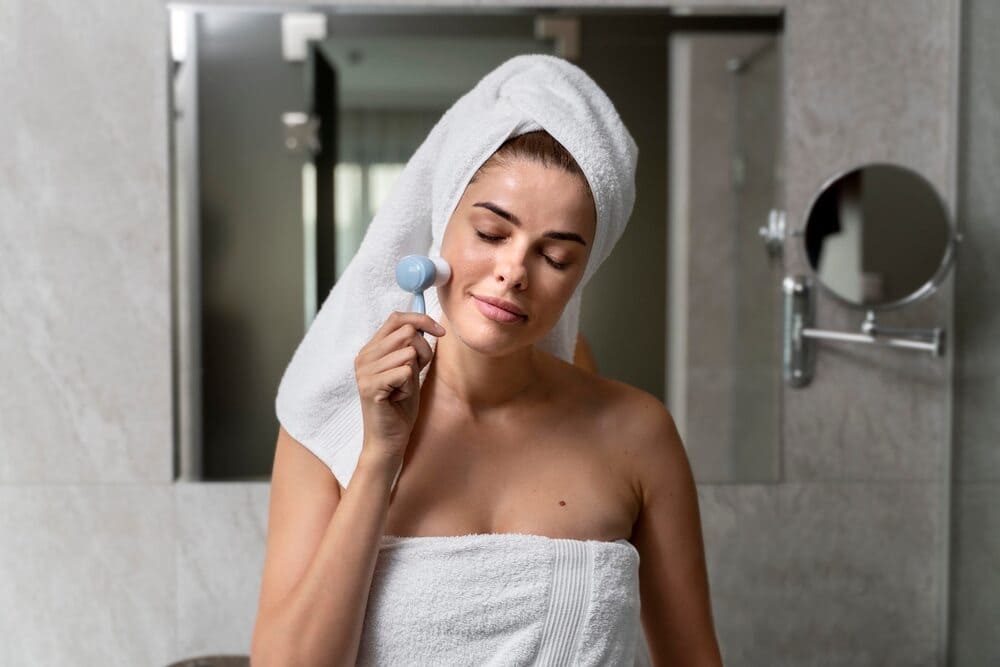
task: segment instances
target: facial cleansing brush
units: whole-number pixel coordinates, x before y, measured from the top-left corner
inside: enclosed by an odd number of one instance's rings
[[[396,269],[396,277],[398,285],[406,291],[415,294],[411,309],[422,314],[426,314],[425,302],[423,292],[432,286],[439,286],[447,283],[451,275],[451,267],[443,258],[439,257],[430,258],[422,255],[409,255],[402,258],[398,263]]]

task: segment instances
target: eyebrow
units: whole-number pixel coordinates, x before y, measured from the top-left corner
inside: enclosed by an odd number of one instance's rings
[[[518,227],[522,226],[521,221],[513,214],[505,210],[491,202],[476,202],[472,206],[485,208],[491,211],[497,215],[507,220]],[[579,234],[571,232],[550,230],[543,234],[544,237],[559,240],[566,240],[576,242],[586,247],[587,243]]]

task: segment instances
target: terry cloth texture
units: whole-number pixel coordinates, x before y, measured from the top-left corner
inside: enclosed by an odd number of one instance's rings
[[[646,665],[648,657],[641,625],[638,580],[639,553],[627,540],[610,541],[559,539],[527,534],[473,534],[442,537],[383,537],[373,577],[357,664],[378,667],[437,665],[489,667],[534,666],[598,667]]]

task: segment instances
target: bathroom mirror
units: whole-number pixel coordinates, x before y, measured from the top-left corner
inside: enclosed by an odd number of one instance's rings
[[[781,324],[780,264],[759,248],[757,223],[783,200],[781,158],[782,20],[779,13],[718,18],[676,15],[659,9],[618,11],[516,8],[374,11],[178,5],[170,9],[171,78],[170,119],[175,244],[177,435],[175,463],[179,478],[192,481],[268,480],[272,469],[277,425],[273,403],[282,372],[321,304],[362,242],[365,230],[406,163],[450,105],[496,65],[519,53],[552,53],[571,59],[597,79],[619,108],[640,149],[636,208],[627,235],[588,287],[579,325],[601,375],[626,382],[664,400],[682,432],[696,480],[711,483],[777,482],[780,478]],[[627,341],[615,322],[633,324]]]
[[[926,296],[933,292],[944,277],[951,263],[956,236],[944,202],[932,184],[917,172],[898,165],[876,163],[859,167],[833,177],[821,188],[808,209],[803,235],[807,259],[820,285],[841,302],[870,311],[894,308]]]
[[[782,365],[784,378],[792,387],[807,387],[814,375],[815,340],[886,346],[928,352],[940,358],[944,351],[944,327],[912,328],[885,327],[876,318],[876,311],[896,308],[931,295],[942,282],[953,261],[956,243],[960,240],[949,217],[947,207],[932,184],[915,171],[898,165],[875,163],[849,170],[827,181],[814,198],[806,216],[806,225],[795,233],[803,237],[805,253],[814,277],[788,275],[781,283],[785,297]],[[840,303],[867,311],[859,332],[832,331],[815,327],[814,281]]]

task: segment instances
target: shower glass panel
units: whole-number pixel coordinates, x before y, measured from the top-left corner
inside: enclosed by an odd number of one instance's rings
[[[698,482],[761,482],[778,481],[781,389],[780,288],[782,269],[780,258],[771,258],[758,232],[782,199],[780,139],[780,40],[774,33],[675,33],[671,40],[671,196],[670,328],[668,384],[671,407]]]

